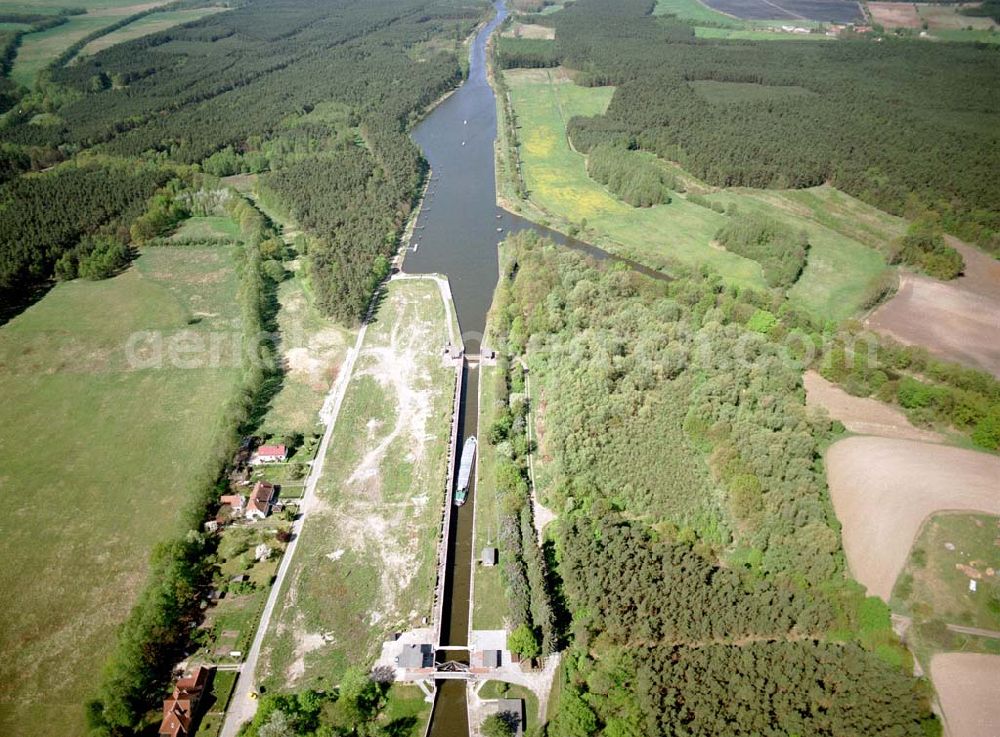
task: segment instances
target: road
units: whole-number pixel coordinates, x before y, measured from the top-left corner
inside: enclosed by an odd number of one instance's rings
[[[256,684],[255,674],[262,644],[269,627],[271,617],[281,595],[284,580],[294,556],[305,521],[313,505],[316,486],[323,469],[323,464],[341,406],[366,334],[368,323],[367,318],[359,331],[355,345],[349,352],[320,412],[321,419],[325,424],[325,431],[308,477],[300,504],[300,513],[292,526],[292,536],[278,569],[276,577],[267,600],[252,644],[239,672],[220,735],[224,737],[236,737],[240,727],[255,716],[258,701],[249,697]]]

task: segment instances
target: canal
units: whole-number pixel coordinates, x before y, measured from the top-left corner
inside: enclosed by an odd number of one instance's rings
[[[495,2],[495,17],[478,31],[471,48],[468,79],[413,130],[412,137],[430,165],[430,179],[402,268],[409,273],[438,273],[448,275],[467,355],[479,354],[487,315],[498,278],[498,244],[511,230],[532,229],[561,244],[601,259],[614,258],[659,279],[666,276],[525,220],[496,206],[494,155],[497,122],[494,92],[487,78],[487,43],[491,34],[508,15],[502,0]],[[452,508],[441,627],[441,646],[467,646],[471,592],[473,510],[476,488],[472,485],[466,505]],[[429,732],[432,737],[457,737],[468,733],[465,681],[440,680]],[[459,414],[459,450],[468,436],[477,434],[479,368],[467,366],[463,376],[463,399]]]

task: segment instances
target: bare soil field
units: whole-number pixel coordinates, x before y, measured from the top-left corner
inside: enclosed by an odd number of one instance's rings
[[[936,689],[944,712],[945,732],[948,737],[996,737],[1000,723],[1000,656],[982,654],[956,653],[935,654],[931,662],[931,679]]]
[[[906,344],[924,346],[932,353],[946,359],[974,366],[1000,377],[1000,264],[967,246],[961,246],[960,250],[966,259],[966,275],[947,283],[916,275],[903,275],[898,293],[888,302],[876,310],[866,321],[866,326]]]
[[[939,442],[943,440],[940,434],[913,426],[901,411],[887,404],[871,398],[854,397],[839,387],[823,378],[820,374],[814,371],[807,371],[804,375],[803,380],[807,395],[807,405],[824,408],[834,420],[840,420],[849,431],[858,434],[932,442]]]
[[[872,17],[872,21],[887,28],[920,28],[922,21],[915,5],[911,3],[893,2],[868,2],[867,5]]]
[[[836,513],[842,525],[842,539],[849,566],[856,579],[868,588],[868,593],[888,601],[895,581],[903,567],[921,524],[932,513],[945,510],[964,510],[1000,514],[1000,493],[997,488],[1000,477],[1000,457],[964,449],[897,438],[851,437],[835,443],[827,452],[826,463],[830,493]]]
[[[551,40],[555,38],[555,29],[536,24],[520,23],[515,23],[512,27],[503,33],[505,37],[544,40]]]

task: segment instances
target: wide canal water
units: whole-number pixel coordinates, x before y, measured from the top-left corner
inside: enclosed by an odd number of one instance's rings
[[[498,277],[498,244],[511,230],[534,229],[559,243],[602,259],[611,258],[607,253],[509,213],[496,205],[494,150],[497,122],[494,92],[487,79],[486,47],[490,36],[508,14],[501,0],[495,3],[496,16],[478,31],[471,48],[468,79],[415,128],[411,137],[421,148],[431,168],[431,177],[404,262],[404,270],[409,273],[442,273],[449,277],[459,324],[468,355],[478,354],[488,312]],[[473,564],[472,535],[475,486],[470,487],[468,502],[462,507],[452,507],[441,629],[441,646],[464,646],[468,645],[471,570]],[[460,737],[468,734],[465,681],[440,679],[430,729],[431,737]],[[462,406],[459,415],[459,450],[468,436],[477,434],[479,369],[474,367],[465,369]],[[662,275],[628,261],[633,268],[663,279]]]

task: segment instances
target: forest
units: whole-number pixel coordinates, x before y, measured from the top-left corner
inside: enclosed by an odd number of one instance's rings
[[[538,22],[556,26],[556,55],[581,84],[618,86],[605,116],[571,119],[569,129],[574,148],[585,153],[600,141],[639,148],[676,161],[697,176],[717,186],[804,187],[829,183],[884,210],[913,218],[927,211],[935,212],[945,230],[996,252],[1000,247],[1000,181],[994,174],[1000,165],[1000,50],[972,44],[927,44],[886,39],[882,44],[863,39],[818,44],[701,40],[675,21],[649,16],[651,0],[579,0],[565,11],[538,18]],[[799,95],[775,94],[773,98],[712,101],[689,83],[708,80],[768,88],[798,88]]]
[[[209,161],[211,171],[222,172],[214,156],[228,149],[246,161],[256,156],[256,170],[289,167],[267,179],[284,211],[302,213],[315,240],[310,254],[319,302],[329,314],[351,322],[361,317],[425,175],[422,160],[406,131],[426,107],[461,80],[459,44],[480,16],[481,8],[452,0],[421,0],[313,3],[306,0],[251,1],[236,9],[114,46],[68,65],[55,64],[43,74],[38,91],[6,115],[0,132],[1,170],[8,179],[30,169],[40,169],[81,148],[111,156],[193,165]],[[334,185],[327,166],[310,165],[272,154],[283,139],[302,150],[304,133],[316,140],[309,153],[352,170],[351,179]],[[371,203],[372,215],[349,223],[320,222],[315,191],[335,197],[325,208]],[[337,120],[318,120],[312,128],[296,131],[288,122],[332,101],[339,102],[347,113]],[[418,63],[411,58],[412,49],[433,39],[452,43]],[[37,112],[48,112],[43,125],[34,120]],[[340,135],[347,128],[357,135]]]
[[[832,426],[805,408],[800,369],[780,348],[778,336],[817,329],[804,317],[780,308],[781,296],[731,288],[712,276],[659,283],[618,266],[598,265],[529,234],[515,234],[504,243],[501,280],[490,318],[506,360],[525,359],[542,412],[538,456],[551,466],[542,502],[560,512],[548,588],[572,616],[572,643],[565,654],[566,682],[546,735],[775,735],[798,734],[934,735],[941,729],[929,709],[929,685],[908,675],[909,657],[890,629],[888,607],[863,595],[844,575],[845,564],[819,458]]]

